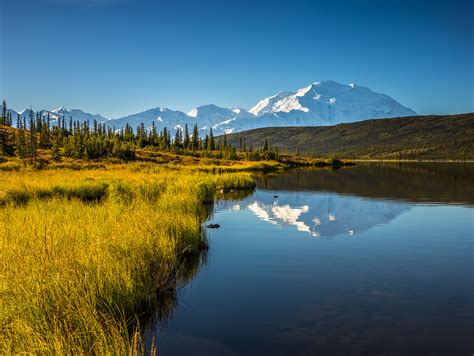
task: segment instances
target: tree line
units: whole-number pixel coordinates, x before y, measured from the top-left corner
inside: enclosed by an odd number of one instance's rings
[[[244,158],[249,160],[278,159],[278,151],[269,146],[266,138],[262,148],[254,150],[252,146],[246,147],[245,140],[240,142],[238,152],[233,145],[228,144],[226,134],[216,140],[212,128],[204,137],[200,137],[197,124],[191,132],[186,124],[184,128],[178,127],[174,133],[165,127],[159,131],[153,121],[151,128],[146,128],[142,122],[135,130],[128,124],[119,130],[94,120],[92,126],[88,121],[80,122],[62,117],[52,120],[49,113],[35,112],[30,109],[27,117],[18,115],[16,119],[16,129],[7,129],[12,126],[13,120],[11,113],[7,109],[6,101],[3,101],[0,122],[0,154],[5,155],[16,156],[20,158],[37,158],[39,149],[50,150],[53,160],[59,160],[63,157],[90,160],[109,157],[125,160],[135,159],[137,149],[146,149],[205,157],[232,159]]]

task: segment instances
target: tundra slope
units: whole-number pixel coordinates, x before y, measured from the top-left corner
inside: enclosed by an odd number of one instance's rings
[[[241,141],[245,141],[247,147],[262,147],[266,138],[271,146],[278,148],[280,152],[294,153],[299,150],[301,154],[323,157],[335,154],[341,158],[358,159],[431,159],[454,160],[474,160],[474,113],[457,115],[421,116],[383,119],[341,124],[333,126],[307,127],[273,127],[261,128],[228,135],[228,143],[239,146]]]

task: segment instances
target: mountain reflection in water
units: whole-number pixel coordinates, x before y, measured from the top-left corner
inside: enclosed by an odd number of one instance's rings
[[[394,203],[381,200],[370,200],[358,197],[346,196],[330,193],[307,193],[295,195],[290,192],[281,192],[276,199],[273,193],[258,190],[249,200],[246,207],[262,220],[272,223],[281,227],[288,225],[294,226],[298,231],[309,234],[314,237],[331,237],[342,234],[353,235],[367,230],[376,225],[388,223],[403,212],[410,209],[410,204],[401,202]]]

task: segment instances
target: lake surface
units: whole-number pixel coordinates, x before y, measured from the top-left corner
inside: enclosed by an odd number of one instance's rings
[[[149,344],[154,337],[159,355],[340,355],[370,354],[391,355],[473,355],[474,348],[474,164],[414,164],[359,165],[334,172],[326,170],[299,170],[277,175],[256,177],[258,188],[252,195],[240,200],[218,203],[210,222],[222,225],[219,229],[209,230],[210,248],[203,263],[192,280],[179,290],[176,305],[168,319],[152,323],[144,333]]]

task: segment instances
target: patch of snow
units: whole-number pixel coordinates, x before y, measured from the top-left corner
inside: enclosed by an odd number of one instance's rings
[[[312,88],[313,90],[313,85],[310,85],[306,87],[298,90],[295,95],[296,96],[301,97],[306,95],[306,93],[308,93]]]
[[[273,108],[276,111],[281,112],[285,112],[287,113],[296,110],[305,112],[309,112],[308,108],[302,106],[298,99],[296,94],[289,97],[279,101],[275,104]]]
[[[198,109],[196,108],[193,109],[187,113],[188,116],[193,117],[197,117],[198,113]]]

